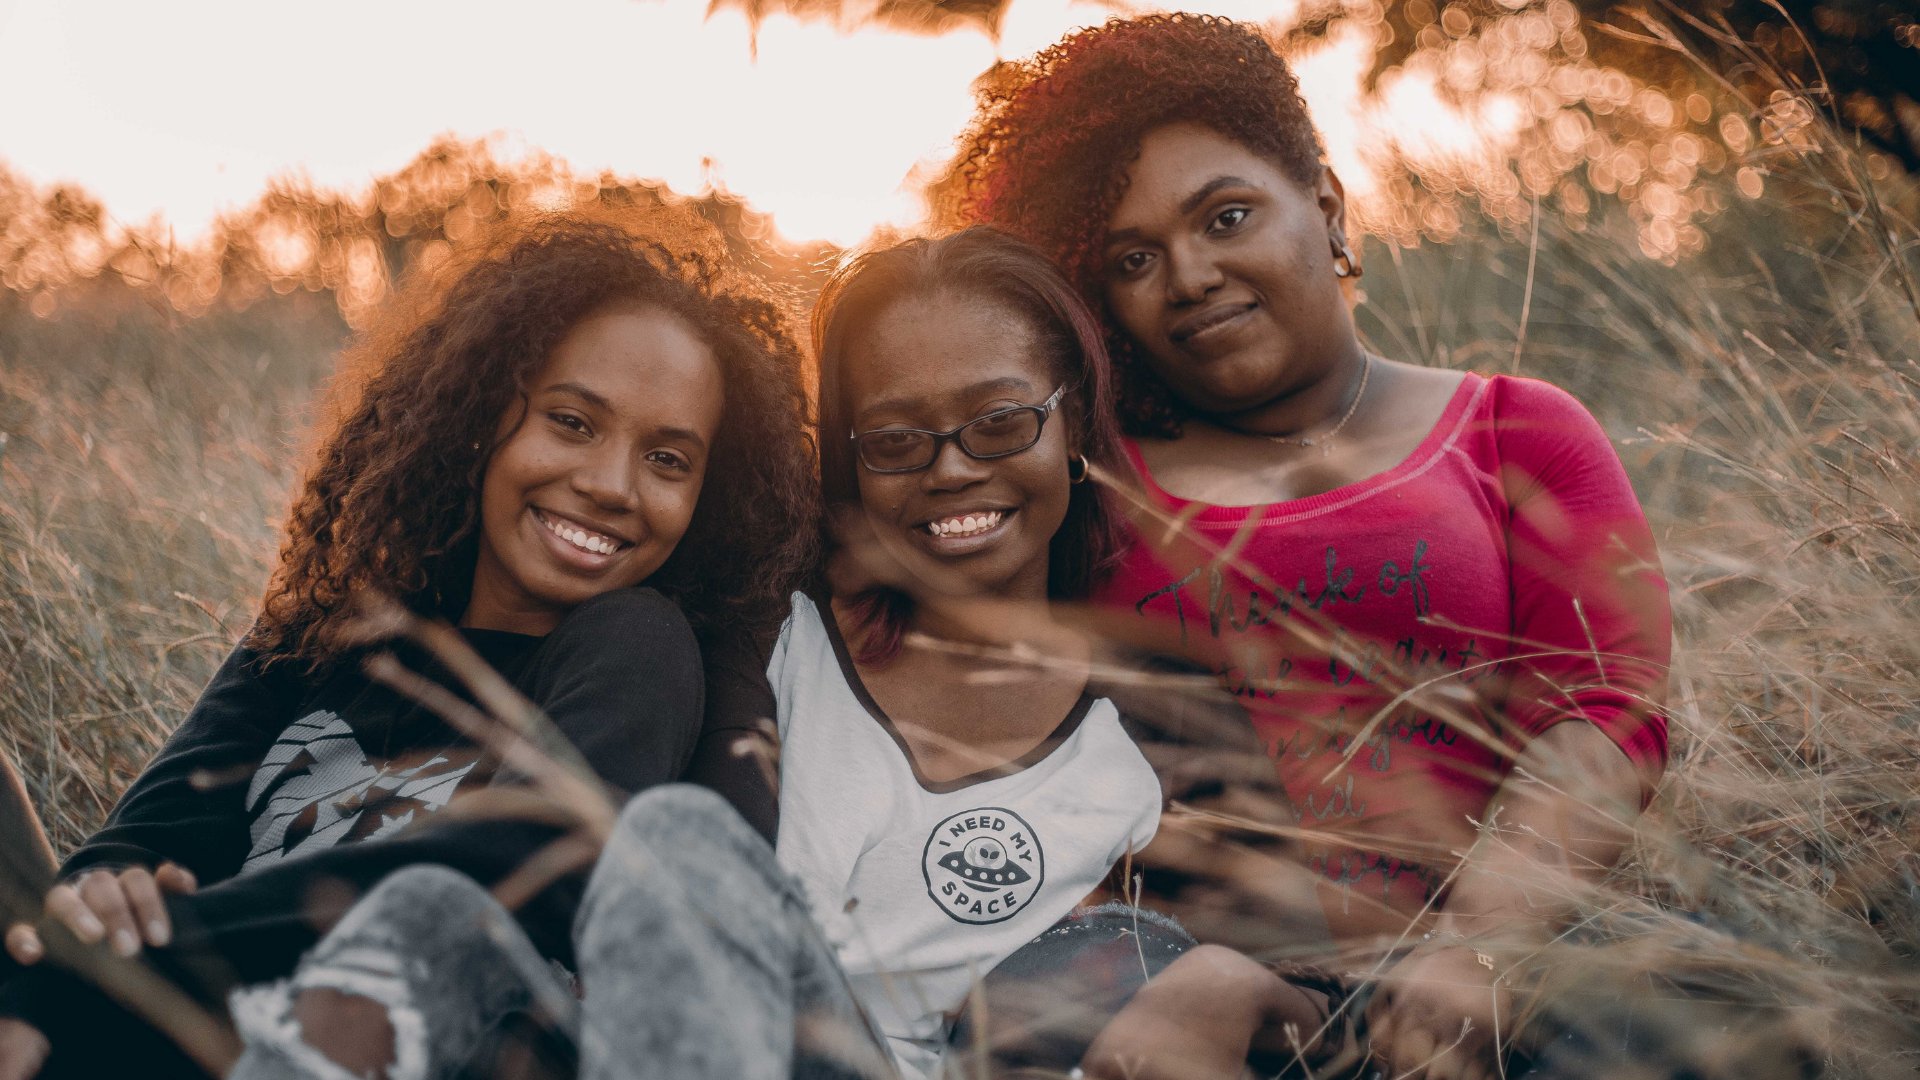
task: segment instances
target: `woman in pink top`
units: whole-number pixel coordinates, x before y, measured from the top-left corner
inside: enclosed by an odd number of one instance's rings
[[[1612,865],[1663,766],[1670,613],[1650,531],[1609,439],[1574,398],[1541,381],[1425,368],[1373,355],[1355,332],[1350,285],[1360,274],[1342,195],[1287,67],[1257,31],[1217,18],[1176,15],[1112,21],[996,71],[943,196],[954,217],[1000,225],[1049,251],[1108,320],[1132,456],[1141,473],[1137,545],[1101,596],[1124,613],[1130,636],[1168,642],[1211,663],[1252,714],[1296,806],[1332,927],[1352,945],[1397,950],[1369,1013],[1374,1055],[1399,1075],[1492,1076],[1497,1031],[1511,1028],[1507,992],[1487,950],[1543,941],[1559,930],[1579,885]]]

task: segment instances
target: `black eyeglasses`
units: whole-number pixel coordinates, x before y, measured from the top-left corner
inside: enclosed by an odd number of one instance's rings
[[[911,473],[931,467],[947,441],[955,442],[966,455],[981,461],[1011,456],[1029,448],[1039,441],[1047,417],[1056,410],[1064,394],[1064,384],[1039,405],[1025,405],[996,410],[945,432],[906,428],[885,428],[849,434],[862,465],[871,472],[885,474]]]

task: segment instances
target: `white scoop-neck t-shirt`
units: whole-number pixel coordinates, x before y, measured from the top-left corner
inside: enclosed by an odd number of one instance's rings
[[[951,1025],[974,980],[1054,924],[1102,884],[1113,865],[1153,840],[1164,799],[1161,782],[1108,699],[1084,694],[1050,736],[1024,758],[973,776],[935,783],[919,775],[896,728],[863,686],[829,610],[798,593],[767,666],[782,740],[777,858],[798,880],[862,1003],[906,1077],[935,1076]]]

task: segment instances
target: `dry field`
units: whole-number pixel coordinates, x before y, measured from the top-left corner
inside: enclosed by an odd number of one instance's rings
[[[1362,320],[1377,350],[1408,360],[1545,376],[1575,390],[1615,436],[1656,527],[1676,609],[1672,766],[1629,860],[1588,904],[1600,936],[1632,926],[1636,943],[1613,958],[1673,983],[1744,984],[1821,1042],[1835,1077],[1906,1076],[1920,1068],[1920,512],[1920,230],[1881,204],[1912,206],[1912,192],[1874,191],[1838,140],[1795,162],[1779,162],[1760,200],[1740,200],[1709,224],[1709,251],[1675,268],[1642,258],[1625,221],[1569,228],[1546,207],[1537,233],[1515,236],[1472,224],[1457,242],[1397,250],[1370,244]],[[99,823],[115,795],[171,728],[246,622],[276,545],[274,526],[298,464],[304,412],[345,334],[327,295],[299,293],[185,320],[148,295],[102,284],[72,289],[52,318],[35,316],[21,297],[0,297],[0,729],[63,849]]]

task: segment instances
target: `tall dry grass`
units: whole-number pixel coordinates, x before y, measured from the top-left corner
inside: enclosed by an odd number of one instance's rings
[[[1558,969],[1583,979],[1609,964],[1642,981],[1655,1004],[1691,986],[1732,988],[1763,1008],[1719,1020],[1726,1043],[1755,1046],[1788,1029],[1819,1046],[1834,1077],[1906,1076],[1920,1066],[1920,476],[1920,228],[1893,208],[1914,206],[1912,190],[1876,191],[1851,147],[1818,127],[1773,161],[1767,192],[1720,215],[1708,253],[1674,268],[1641,257],[1629,222],[1593,214],[1579,230],[1543,206],[1537,231],[1518,237],[1480,226],[1449,245],[1369,253],[1362,321],[1375,347],[1398,358],[1543,376],[1575,390],[1617,438],[1660,539],[1676,612],[1672,765],[1625,864],[1584,905],[1587,925]],[[116,793],[182,715],[219,658],[243,629],[275,547],[272,524],[295,472],[301,417],[344,331],[322,298],[298,294],[184,322],[104,285],[47,321],[0,297],[0,742],[21,765],[62,849],[98,824]]]
[[[83,298],[69,298],[68,314],[56,321],[39,320],[14,296],[0,293],[0,552],[0,744],[19,763],[56,846],[64,851],[99,825],[115,797],[176,724],[247,624],[276,546],[274,527],[296,469],[302,417],[344,332],[329,300],[299,293],[273,305],[186,321],[128,291],[102,286]]]
[[[1449,246],[1373,254],[1361,319],[1375,345],[1393,356],[1544,377],[1576,391],[1614,435],[1658,536],[1676,617],[1671,719],[1674,758],[1626,861],[1581,907],[1587,921],[1552,957],[1550,981],[1603,983],[1610,973],[1648,990],[1643,1026],[1659,1028],[1660,1004],[1718,991],[1761,1006],[1742,1021],[1674,1008],[1667,1022],[1685,1029],[1722,1022],[1727,1038],[1675,1052],[1723,1062],[1744,1042],[1765,1062],[1770,1038],[1787,1032],[1820,1049],[1833,1076],[1908,1076],[1920,1069],[1920,283],[1920,237],[1911,182],[1877,189],[1848,141],[1816,122],[1771,156],[1768,188],[1757,201],[1732,196],[1706,255],[1672,267],[1641,259],[1622,220],[1574,229],[1545,207],[1536,236],[1502,236],[1484,227]]]

